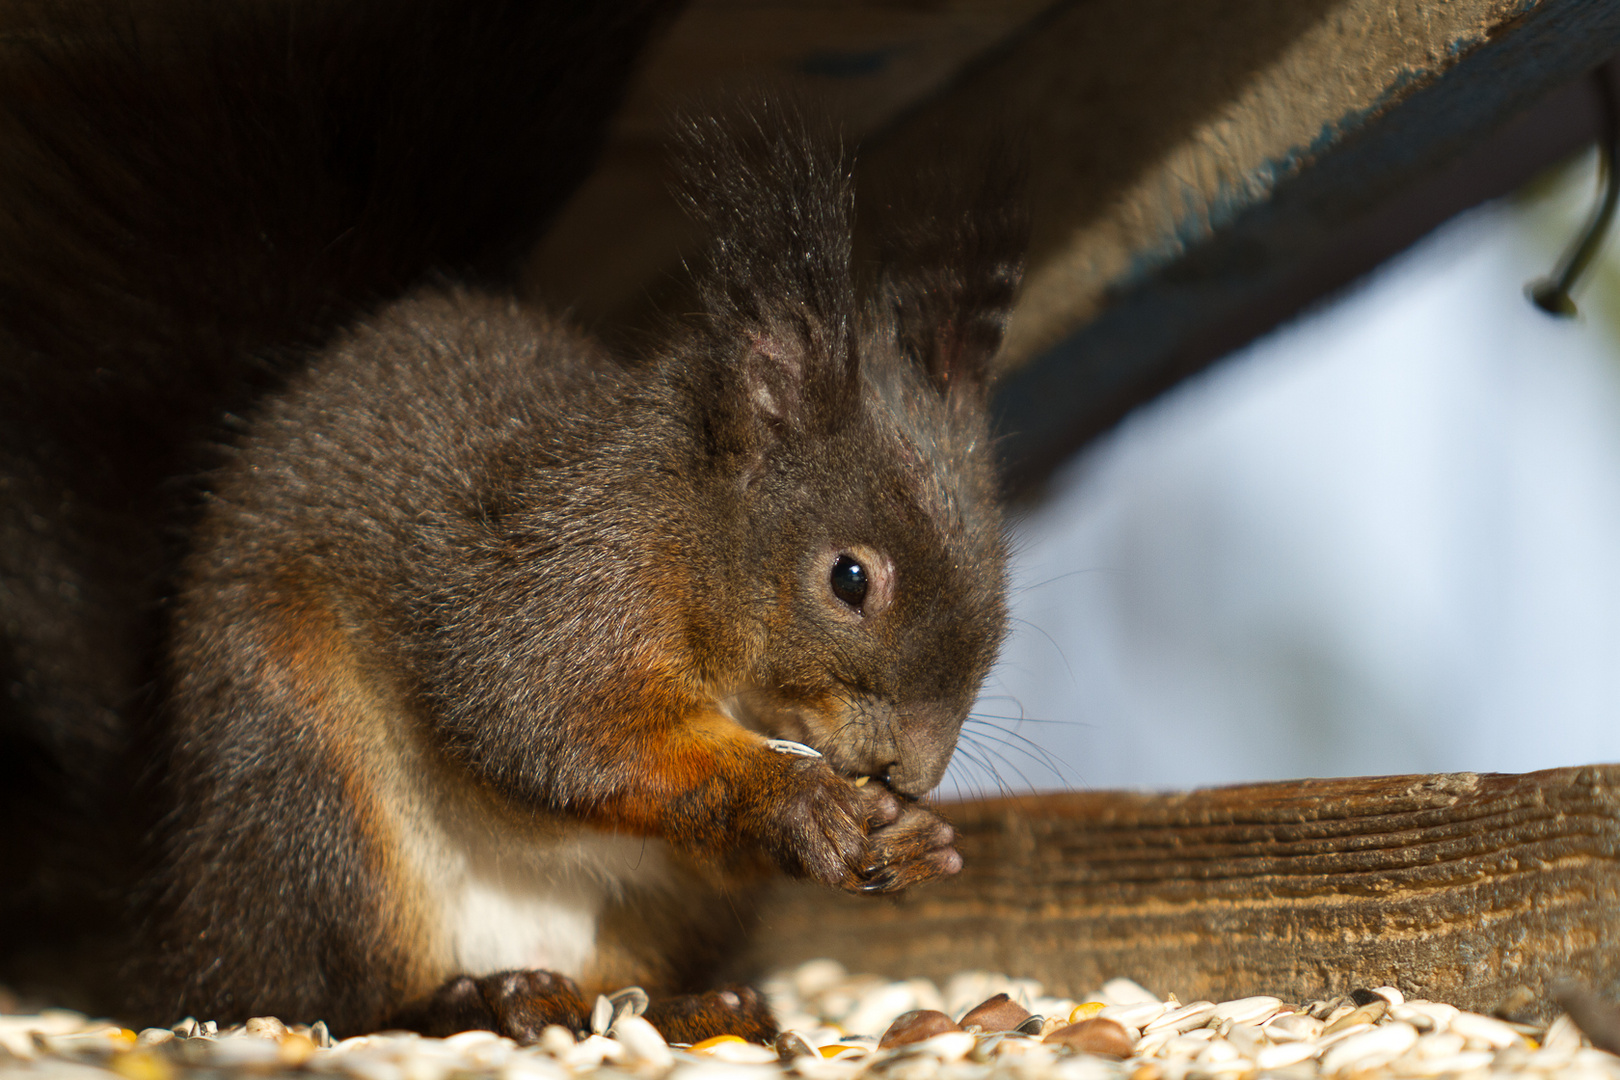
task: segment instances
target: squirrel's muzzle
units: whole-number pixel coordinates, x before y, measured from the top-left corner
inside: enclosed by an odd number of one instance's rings
[[[949,763],[963,719],[962,709],[951,702],[929,702],[900,709],[884,704],[869,704],[860,710],[861,715],[834,727],[830,746],[821,749],[838,772],[852,776],[870,775],[880,780],[898,794],[918,799],[938,785]]]

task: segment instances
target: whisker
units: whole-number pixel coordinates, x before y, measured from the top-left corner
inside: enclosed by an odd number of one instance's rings
[[[1023,715],[1012,716],[975,711],[969,715],[964,722],[978,722],[983,724],[995,721],[1010,723],[1017,725],[1027,724],[1050,725],[1065,727],[1095,727],[1096,725],[1088,722],[1070,719],[1042,718]]]
[[[1116,577],[1126,577],[1126,571],[1115,568],[1103,567],[1093,567],[1074,570],[1057,575],[1039,582],[1015,586],[1011,591],[1016,594],[1021,594],[1050,585],[1058,581],[1071,577],[1090,574],[1109,575]]]
[[[976,724],[970,736],[975,739],[984,739],[996,745],[1016,751],[1032,761],[1040,765],[1065,787],[1075,787],[1080,783],[1079,775],[1065,759],[1048,748],[1016,731],[970,717],[969,721]]]
[[[1011,795],[1011,791],[1001,778],[994,766],[979,753],[978,749],[966,743],[959,743],[956,750],[980,778],[988,777],[993,783],[998,793]],[[982,783],[977,786],[980,791],[985,790]]]
[[[987,747],[969,740],[973,753],[972,759],[993,778],[999,793],[1010,797],[1015,794],[1014,790],[1002,777],[999,770],[993,762],[998,761],[1018,775],[1028,787],[1028,780],[1018,768],[991,747]]]
[[[1016,765],[1011,759],[996,746],[982,745],[978,748],[987,754],[992,755],[1006,767],[1016,774],[1026,789],[1032,792],[1036,790],[1035,786],[1021,768]]]
[[[1063,649],[1053,637],[1037,624],[1027,619],[1015,616],[1011,621],[1034,630],[1047,640],[1059,657],[1071,683],[1078,692],[1079,685],[1072,668]]]
[[[987,725],[984,731],[975,731],[975,735],[989,738],[998,745],[1020,752],[1031,760],[1040,764],[1054,775],[1056,779],[1065,784],[1072,782],[1068,765],[1045,748],[1017,733]]]

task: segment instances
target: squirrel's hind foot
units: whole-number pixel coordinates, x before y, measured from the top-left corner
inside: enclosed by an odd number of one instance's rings
[[[384,1026],[441,1038],[468,1030],[490,1030],[526,1045],[537,1041],[545,1028],[555,1024],[576,1033],[588,1028],[589,1009],[577,985],[565,976],[538,970],[512,970],[479,977],[463,975],[449,980],[430,996],[401,1009]]]
[[[399,1011],[383,1026],[443,1037],[474,1029],[490,1030],[524,1044],[535,1043],[547,1026],[558,1025],[576,1034],[588,1033],[590,1009],[578,986],[565,976],[541,970],[512,970],[484,976],[459,976],[448,981],[430,996]],[[699,994],[675,995],[652,999],[644,1017],[671,1043],[695,1043],[717,1035],[737,1035],[748,1041],[769,1044],[780,1030],[762,994],[750,986],[738,985]]]

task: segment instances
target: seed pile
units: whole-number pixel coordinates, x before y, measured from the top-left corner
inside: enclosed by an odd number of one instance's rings
[[[441,1040],[396,1033],[333,1041],[323,1024],[289,1027],[270,1017],[225,1030],[189,1018],[173,1028],[134,1032],[61,1010],[0,1017],[0,1075],[73,1080],[189,1080],[206,1077],[328,1074],[336,1080],[577,1080],[1045,1080],[1224,1080],[1228,1078],[1372,1078],[1526,1076],[1620,1078],[1620,1057],[1592,1048],[1566,1015],[1546,1027],[1516,1024],[1434,1002],[1407,999],[1392,986],[1358,992],[1350,998],[1291,1004],[1263,995],[1222,1002],[1161,1000],[1129,980],[1114,979],[1084,1001],[1048,996],[1037,982],[981,972],[961,972],[942,988],[927,980],[851,975],[833,961],[819,960],[767,980],[766,987],[785,1031],[771,1048],[724,1035],[690,1047],[668,1045],[640,1015],[646,997],[633,990],[597,1000],[591,1033],[580,1039],[561,1028],[548,1028],[537,1046],[521,1047],[492,1033],[472,1031]]]

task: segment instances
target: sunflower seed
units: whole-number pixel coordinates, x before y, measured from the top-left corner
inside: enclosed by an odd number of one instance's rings
[[[770,749],[777,752],[797,756],[816,758],[823,757],[822,753],[807,745],[796,741],[781,739],[767,739],[765,745]]]

